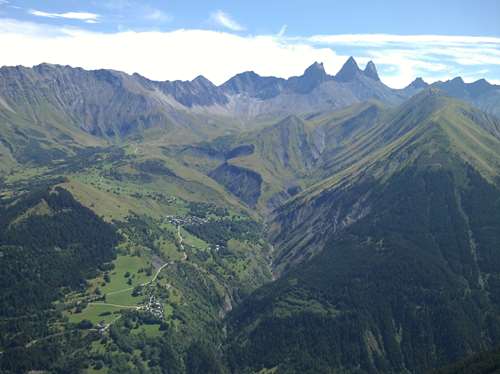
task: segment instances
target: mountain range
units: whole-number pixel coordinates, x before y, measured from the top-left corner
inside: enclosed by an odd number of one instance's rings
[[[351,56],[335,76],[327,75],[322,64],[316,62],[306,69],[303,75],[287,79],[272,77],[262,77],[253,72],[246,72],[236,75],[218,87],[201,75],[191,81],[175,81],[155,82],[136,74],[132,75],[110,70],[88,71],[67,66],[43,64],[30,68],[18,67],[4,67],[0,69],[0,107],[5,114],[15,113],[27,119],[40,122],[49,121],[45,116],[52,115],[51,121],[66,121],[90,134],[105,138],[123,137],[153,127],[176,130],[191,126],[202,116],[206,116],[207,126],[212,131],[210,119],[221,121],[236,117],[243,122],[286,114],[313,114],[320,111],[331,111],[370,99],[376,99],[391,105],[396,105],[429,85],[419,78],[404,89],[391,89],[380,81],[375,65],[371,60],[362,71]],[[446,82],[437,82],[431,85],[453,96],[473,103],[484,111],[498,115],[499,86],[492,85],[483,79],[467,85],[460,77]],[[26,112],[26,105],[31,107],[30,112]]]
[[[286,79],[243,72],[217,87],[201,75],[191,81],[155,82],[141,76],[109,70],[92,71],[57,65],[0,68],[0,259],[3,270],[0,281],[0,369],[7,373],[38,371],[54,372],[283,373],[422,373],[457,362],[472,362],[475,368],[482,356],[468,356],[500,346],[500,87],[481,80],[467,84],[460,78],[429,84],[418,78],[404,89],[391,89],[381,81],[373,61],[362,70],[351,56],[336,75],[328,75],[321,63],[314,62],[302,75]]]

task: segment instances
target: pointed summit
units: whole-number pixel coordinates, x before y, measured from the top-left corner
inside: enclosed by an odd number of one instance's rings
[[[474,82],[470,83],[469,84],[469,90],[473,90],[473,91],[478,93],[479,94],[483,93],[488,90],[494,88],[492,84],[485,79],[480,79]]]
[[[380,81],[376,67],[374,63],[370,60],[367,64],[364,71],[364,74],[370,78],[376,80],[376,81]]]
[[[480,79],[476,81],[468,84],[468,90],[472,97],[476,97],[495,89],[494,85],[490,84],[487,80],[483,79]]]
[[[309,85],[317,85],[325,81],[329,78],[324,68],[323,63],[315,62],[305,70],[301,78],[304,81]]]
[[[335,77],[337,81],[346,82],[353,80],[361,71],[358,66],[354,58],[351,56],[346,62],[340,70]]]
[[[462,77],[459,76],[440,84],[437,85],[438,88],[442,88],[446,91],[451,95],[457,97],[466,97],[470,94],[467,91],[467,86],[463,80]]]
[[[407,86],[415,89],[422,89],[428,87],[429,84],[424,81],[421,77],[418,77],[411,83]]]
[[[463,85],[464,83],[464,82],[461,76],[458,76],[454,78],[449,82],[452,83],[456,85]]]
[[[254,91],[255,86],[257,85],[259,81],[263,77],[261,77],[253,71],[245,71],[234,76],[221,85],[222,88],[229,91],[233,93],[238,93],[243,92]]]
[[[323,63],[314,62],[313,64],[308,67],[305,71],[303,75],[305,76],[309,75],[310,76],[314,75],[315,76],[325,76],[327,75],[325,70],[324,67]]]
[[[199,75],[190,82],[206,86],[214,86],[212,82],[202,75]]]
[[[322,83],[331,79],[333,79],[326,72],[322,63],[315,62],[305,70],[303,75],[298,77],[293,77],[288,80],[288,84],[291,89],[296,92],[303,94],[307,93],[311,91]]]
[[[257,97],[261,99],[268,99],[276,96],[281,92],[284,79],[275,77],[263,77],[252,71],[245,71],[247,72],[240,73],[231,78],[222,85],[220,87],[226,92],[232,94],[237,94],[244,93],[252,97]]]

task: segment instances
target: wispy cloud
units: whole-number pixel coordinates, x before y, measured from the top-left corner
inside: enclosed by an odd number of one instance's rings
[[[245,28],[235,20],[228,14],[222,11],[222,10],[218,10],[214,12],[210,15],[211,22],[212,21],[218,25],[233,31],[243,31]]]
[[[157,27],[160,24],[170,22],[174,19],[173,15],[162,7],[162,9],[151,5],[147,2],[136,0],[92,0],[91,5],[96,9],[102,10],[106,17],[106,22],[108,26],[112,25],[116,26],[121,30],[133,27],[144,29]]]
[[[144,18],[148,20],[160,22],[168,22],[172,20],[172,16],[169,14],[161,10],[157,9],[148,9],[145,14]]]
[[[382,76],[388,84],[397,87],[401,87],[407,84],[416,76],[424,76],[430,81],[442,79],[458,75],[472,78],[477,77],[484,66],[497,66],[497,73],[500,69],[500,38],[496,37],[472,36],[426,35],[359,34],[342,34],[340,35],[318,35],[296,39],[317,46],[327,46],[336,50],[342,50],[347,48],[360,57],[360,60],[374,60],[381,69]]]
[[[283,37],[285,34],[288,28],[288,25],[284,24],[280,29],[278,33],[278,37]]]
[[[56,13],[52,13],[33,9],[29,9],[28,13],[34,16],[49,18],[60,18],[65,19],[78,20],[83,21],[89,23],[97,23],[100,15],[94,13],[86,12],[72,12]]]
[[[308,39],[315,42],[338,44],[342,43],[351,45],[356,44],[360,45],[389,44],[413,43],[416,44],[420,43],[431,44],[460,44],[483,43],[489,43],[496,44],[500,43],[500,38],[496,37],[470,36],[431,35],[406,35],[384,34],[339,34],[335,35],[317,35],[309,37]]]

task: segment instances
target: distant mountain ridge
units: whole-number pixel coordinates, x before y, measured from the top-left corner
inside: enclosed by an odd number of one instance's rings
[[[87,70],[65,66],[44,63],[30,68],[20,66],[0,68],[0,78],[6,79],[21,78],[22,74],[34,80],[48,78],[52,73],[53,84],[69,84],[67,78],[62,80],[53,76],[55,70],[67,73],[72,70],[74,77],[85,75],[93,76],[97,81],[116,84],[124,88],[131,88],[125,81],[134,81],[149,90],[157,89],[170,96],[178,103],[187,108],[191,108],[195,106],[208,107],[216,105],[225,106],[230,102],[232,96],[242,94],[263,100],[267,100],[284,93],[289,94],[308,94],[315,89],[328,82],[347,83],[370,80],[381,83],[385,89],[401,100],[407,98],[409,89],[422,89],[430,85],[418,78],[404,89],[400,90],[391,88],[382,84],[373,60],[367,63],[365,69],[361,70],[353,56],[349,58],[335,76],[327,74],[322,63],[315,62],[305,70],[301,76],[295,76],[287,79],[275,77],[264,77],[252,71],[240,73],[218,86],[201,75],[190,81],[153,81],[136,73],[130,75],[117,71],[104,69],[96,70]],[[442,89],[453,96],[459,97],[463,99],[473,99],[485,94],[500,90],[500,86],[492,85],[484,79],[471,83],[464,83],[460,76],[448,81],[435,83],[431,86]],[[6,89],[9,85],[5,82],[1,87],[0,93],[3,99],[8,99],[9,93]],[[375,89],[372,98],[379,98]],[[2,106],[7,107],[9,102],[0,102]],[[355,89],[351,87],[357,97]],[[26,84],[23,88],[29,88]]]
[[[130,75],[120,72],[104,69],[92,71],[66,66],[43,64],[30,68],[20,67],[0,67],[0,108],[13,110],[16,105],[22,105],[20,97],[33,95],[33,90],[43,82],[48,84],[47,88],[82,95],[81,105],[94,106],[98,107],[99,103],[91,103],[85,90],[85,82],[92,81],[93,86],[100,91],[108,91],[116,100],[120,94],[138,100],[156,115],[160,112],[174,113],[184,109],[196,109],[201,112],[234,116],[244,115],[248,117],[284,112],[299,114],[303,113],[336,109],[372,98],[396,105],[428,85],[420,79],[402,90],[392,89],[381,82],[375,65],[372,61],[368,62],[364,70],[360,69],[354,58],[350,57],[335,76],[327,74],[322,63],[315,62],[305,70],[303,75],[286,79],[274,77],[263,77],[253,72],[246,72],[238,74],[219,86],[215,85],[203,76],[199,76],[190,81],[169,81],[159,82],[150,80],[137,74]],[[483,80],[468,84],[464,83],[459,77],[447,82],[437,82],[432,86],[440,88],[452,95],[472,102],[484,110],[497,113],[496,104],[499,96],[500,88]],[[66,103],[60,97],[57,102],[67,111],[69,106],[76,107],[76,102]],[[86,120],[83,127],[93,127]],[[86,115],[91,115],[90,109],[86,109]],[[490,101],[484,96],[494,96]],[[96,132],[98,128],[87,129]],[[48,90],[46,95],[52,94]]]
[[[42,64],[29,68],[20,66],[0,68],[0,119],[4,125],[0,133],[0,159],[3,164],[30,160],[29,149],[37,149],[45,153],[49,159],[57,159],[83,145],[99,145],[118,142],[130,137],[143,138],[148,133],[167,144],[187,144],[257,127],[261,124],[274,123],[291,115],[306,117],[317,116],[371,100],[376,100],[391,107],[397,106],[430,85],[419,78],[404,89],[392,89],[381,82],[374,62],[368,62],[364,70],[360,69],[354,58],[350,57],[336,75],[328,75],[322,63],[316,62],[309,66],[302,75],[288,78],[263,77],[253,72],[239,73],[218,87],[201,75],[190,81],[152,81],[138,74],[129,75],[118,71],[102,69],[92,71],[60,65]],[[485,112],[500,116],[500,87],[481,80],[466,84],[460,77],[449,81],[432,83],[431,87],[442,90],[451,96],[467,101]]]
[[[420,373],[500,344],[500,118],[492,114],[498,109],[498,87],[483,80],[467,84],[460,78],[429,85],[419,77],[405,89],[393,90],[380,81],[375,63],[369,62],[363,70],[351,57],[336,75],[329,75],[318,61],[301,75],[285,79],[243,72],[218,87],[201,75],[191,81],[156,82],[141,76],[109,70],[92,71],[48,64],[0,69],[0,223],[0,259],[8,260],[3,283],[8,309],[29,323],[7,320],[0,324],[0,367],[2,372],[48,371],[79,372],[78,368],[114,372],[231,373]],[[72,271],[69,278],[75,290],[66,289],[66,269],[89,269],[89,280]],[[149,319],[153,296],[163,307],[158,321]],[[112,266],[94,262],[105,253],[118,255]],[[102,245],[120,240],[116,252]],[[99,301],[104,310],[93,313]],[[136,265],[121,264],[125,257]],[[89,352],[74,362],[73,356]]]
[[[426,83],[422,78],[416,78],[412,83],[402,90],[408,97],[428,87],[440,89],[450,96],[466,101],[474,105],[480,109],[486,112],[500,117],[500,86],[492,84],[484,79],[480,79],[470,83],[465,83],[461,77],[457,77],[446,81],[438,81],[431,84]]]

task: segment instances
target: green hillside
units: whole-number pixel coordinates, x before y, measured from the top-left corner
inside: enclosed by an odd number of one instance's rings
[[[280,251],[274,261],[274,267],[285,274],[275,282],[260,289],[233,312],[229,320],[232,330],[229,357],[235,371],[275,369],[279,372],[369,372],[422,372],[458,359],[471,352],[490,348],[500,338],[498,286],[500,258],[498,248],[500,228],[500,190],[497,177],[498,173],[499,140],[487,132],[488,124],[471,122],[469,107],[431,92],[413,100],[410,113],[405,107],[395,115],[408,120],[393,122],[387,129],[387,137],[397,133],[394,141],[340,177],[333,177],[304,192],[279,211],[275,224],[280,226],[274,241]]]
[[[228,98],[202,78],[187,82],[151,82],[142,77],[107,71],[87,72],[47,64],[34,69],[9,70],[0,111],[0,259],[2,266],[0,329],[0,372],[12,373],[32,371],[70,373],[387,373],[425,372],[500,344],[500,215],[500,120],[431,88],[394,107],[401,100],[346,100],[340,107],[321,104],[322,110],[310,112],[304,103],[315,99],[292,93],[302,109],[281,116],[272,111],[254,118],[230,117],[222,109]],[[328,76],[324,84],[332,90],[340,83]],[[245,80],[236,82],[232,90],[245,89]],[[391,90],[377,82],[377,93]],[[363,74],[362,84],[373,84]]]
[[[31,161],[3,176],[1,183],[2,229],[0,240],[2,250],[3,282],[2,297],[0,364],[1,372],[16,373],[30,369],[67,372],[92,371],[103,364],[110,370],[142,370],[146,366],[156,370],[170,368],[171,361],[158,361],[157,356],[168,351],[178,362],[181,373],[192,360],[219,360],[211,347],[222,342],[222,318],[232,307],[271,277],[268,265],[269,248],[257,216],[212,179],[196,170],[184,166],[155,146],[140,148],[125,144],[121,146],[92,148],[56,162],[50,160],[34,165]],[[150,344],[149,356],[139,357],[136,350]],[[54,196],[64,197],[60,204]],[[40,187],[44,193],[33,193]]]
[[[458,182],[464,179],[462,166],[457,166],[453,160],[459,159],[472,167],[491,183],[496,183],[500,167],[500,138],[496,136],[494,130],[499,121],[493,117],[481,116],[478,111],[463,103],[449,98],[432,89],[411,99],[371,128],[370,134],[363,137],[357,147],[372,150],[360,155],[358,159],[338,172],[307,189],[276,210],[271,232],[274,243],[281,250],[276,261],[278,271],[288,264],[286,258],[295,263],[294,256],[304,257],[305,253],[313,253],[320,249],[326,239],[325,235],[315,235],[319,232],[340,230],[366,215],[372,208],[370,203],[373,199],[370,185],[374,182],[382,183],[409,167],[427,169],[446,170],[454,174]]]

